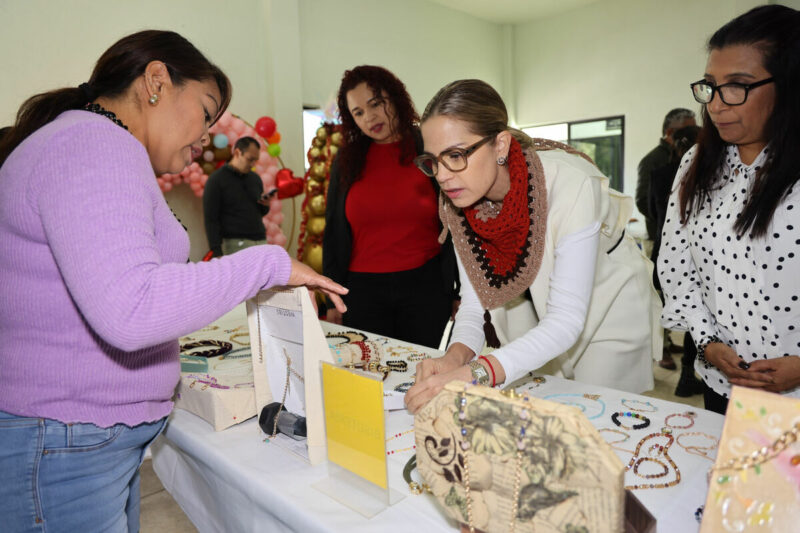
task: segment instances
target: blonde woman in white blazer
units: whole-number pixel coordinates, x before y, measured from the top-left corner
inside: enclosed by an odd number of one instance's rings
[[[406,395],[407,408],[414,413],[451,380],[477,381],[490,385],[514,382],[533,370],[636,393],[653,388],[652,355],[661,353],[660,302],[652,286],[652,265],[623,229],[632,211],[632,200],[608,188],[608,180],[587,157],[560,143],[534,139],[508,127],[506,107],[494,89],[481,80],[460,80],[443,87],[426,107],[421,126],[426,152],[416,159],[422,171],[437,178],[441,187],[440,215],[455,244],[460,271],[462,299],[450,342],[444,357],[422,361],[417,367],[417,382]],[[529,291],[538,324],[501,348],[488,310],[498,308]],[[479,357],[485,343],[495,351]]]

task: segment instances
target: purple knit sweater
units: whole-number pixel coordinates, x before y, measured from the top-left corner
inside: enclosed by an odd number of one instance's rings
[[[158,187],[146,150],[132,135],[105,118],[85,111],[68,111],[27,138],[0,167],[0,410],[18,415],[50,418],[65,422],[91,422],[104,428],[120,422],[130,426],[164,417],[172,408],[171,396],[179,377],[178,338],[205,326],[263,288],[287,283],[292,265],[286,252],[277,246],[259,246],[204,263],[187,263],[190,240],[171,212]]]

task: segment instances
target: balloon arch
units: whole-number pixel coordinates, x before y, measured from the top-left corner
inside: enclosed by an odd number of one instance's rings
[[[263,219],[269,243],[286,247],[288,240],[280,228],[284,218],[281,200],[298,195],[303,191],[304,178],[294,177],[291,170],[284,167],[280,157],[281,150],[280,143],[281,137],[273,118],[266,116],[260,117],[253,126],[227,110],[210,129],[210,142],[204,146],[202,154],[197,158],[179,174],[164,174],[156,178],[163,193],[182,183],[187,183],[197,197],[202,197],[205,185],[211,173],[223,165],[231,158],[233,147],[238,139],[245,136],[253,137],[260,145],[260,156],[253,169],[256,174],[260,176],[265,191],[277,188],[279,193],[271,199],[269,212]]]

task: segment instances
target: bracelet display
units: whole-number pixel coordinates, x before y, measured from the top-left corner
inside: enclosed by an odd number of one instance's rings
[[[696,360],[703,364],[706,369],[712,367],[713,365],[707,361],[704,355],[706,349],[709,344],[714,343],[724,343],[721,339],[713,335],[707,338],[709,339],[705,343],[697,345],[696,350]]]

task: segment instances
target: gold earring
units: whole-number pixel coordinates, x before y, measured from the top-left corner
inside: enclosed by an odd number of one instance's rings
[[[157,104],[159,97],[158,95],[154,93],[148,100],[150,104],[151,105],[155,106]]]

